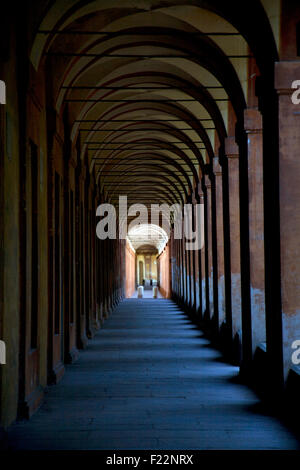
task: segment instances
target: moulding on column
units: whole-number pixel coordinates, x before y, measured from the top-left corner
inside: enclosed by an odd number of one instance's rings
[[[225,153],[228,158],[238,158],[239,156],[239,149],[234,136],[230,136],[225,139]]]
[[[208,175],[205,175],[204,180],[205,180],[205,184],[206,188],[209,188],[210,190],[211,186],[211,181]]]
[[[213,171],[216,176],[218,176],[222,175],[222,168],[219,162],[219,159],[216,155],[213,159]]]
[[[277,89],[278,94],[283,94],[290,95],[296,90],[292,86],[293,81],[300,80],[300,62],[292,61],[281,61],[279,62],[275,62],[275,73],[274,84],[276,91]]]
[[[244,110],[244,129],[246,133],[261,133],[262,131],[263,126],[262,121],[262,116],[260,112],[257,108],[248,108]]]
[[[202,186],[202,182],[199,182],[197,187],[197,191],[200,199],[200,203],[203,203],[204,201],[204,195]]]

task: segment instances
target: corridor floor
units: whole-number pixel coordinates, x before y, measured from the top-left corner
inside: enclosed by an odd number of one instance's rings
[[[8,447],[14,449],[103,449],[107,450],[146,449],[300,449],[299,443],[278,420],[261,412],[258,399],[250,389],[233,381],[239,369],[220,361],[221,354],[209,346],[209,342],[172,301],[161,299],[127,299],[118,306],[85,351],[81,352],[78,362],[67,367],[66,375],[58,385],[49,388],[41,409],[27,422],[18,422],[8,430]]]

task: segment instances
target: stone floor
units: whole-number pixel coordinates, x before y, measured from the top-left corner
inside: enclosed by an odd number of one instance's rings
[[[299,443],[280,421],[264,412],[255,394],[248,388],[235,381],[239,369],[222,362],[220,353],[210,347],[209,343],[173,302],[165,299],[127,299],[119,305],[93,340],[86,351],[81,352],[78,362],[67,367],[66,375],[58,385],[49,388],[43,405],[29,422],[19,422],[8,430],[8,447],[14,449],[104,449],[108,450],[141,449],[300,449]]]

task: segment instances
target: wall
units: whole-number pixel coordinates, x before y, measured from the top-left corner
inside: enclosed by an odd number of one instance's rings
[[[127,241],[126,240],[125,257],[125,271],[126,269],[125,294],[126,298],[130,298],[133,294],[135,290],[135,263],[136,257],[135,253],[132,249]]]
[[[16,112],[18,108],[17,89],[15,70],[16,65],[15,60],[15,41],[11,42],[10,61],[0,69],[1,77],[6,83],[6,105],[1,105],[0,139],[1,163],[0,185],[1,201],[1,229],[0,276],[1,280],[0,287],[0,314],[1,318],[0,323],[0,339],[6,343],[6,365],[0,365],[0,421],[4,428],[16,417],[18,401],[19,343],[19,307],[20,299],[19,278],[20,274],[19,263],[19,235],[20,231],[19,214],[19,200],[20,194],[19,189],[20,167],[18,143],[19,135],[18,116]]]

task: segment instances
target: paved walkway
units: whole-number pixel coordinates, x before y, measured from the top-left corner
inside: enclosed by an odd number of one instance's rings
[[[165,449],[299,449],[299,443],[279,421],[261,412],[258,399],[248,388],[233,381],[239,370],[220,361],[220,353],[210,347],[200,331],[193,325],[172,301],[161,299],[128,299],[121,303],[94,339],[90,341],[88,349],[82,352],[78,362],[67,367],[67,373],[59,385],[50,387],[43,405],[30,421],[13,425],[9,431],[9,446],[16,449]]]

